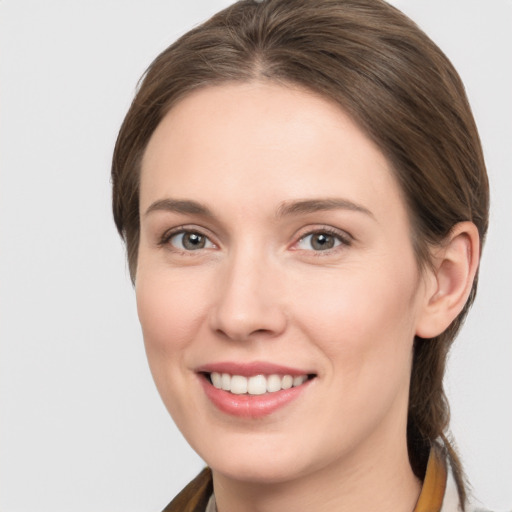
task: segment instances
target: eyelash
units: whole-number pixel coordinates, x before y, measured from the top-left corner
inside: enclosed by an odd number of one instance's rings
[[[173,251],[181,254],[192,255],[196,251],[192,250],[180,249],[174,246],[170,243],[173,237],[180,235],[191,234],[189,235],[195,234],[206,239],[211,245],[216,246],[211,240],[209,236],[201,232],[200,230],[185,226],[180,226],[166,231],[162,236],[158,242],[158,246],[162,247],[166,246],[170,246]]]
[[[292,246],[292,250],[311,252],[315,257],[319,257],[330,254],[345,247],[351,246],[353,239],[349,234],[330,227],[322,227],[304,232]],[[178,235],[191,234],[195,234],[206,239],[211,244],[216,247],[215,243],[211,241],[210,237],[199,230],[191,227],[184,226],[180,226],[164,232],[158,243],[159,247],[170,246],[172,251],[182,254],[191,255],[197,251],[180,249],[170,244],[171,239]],[[298,245],[308,237],[315,235],[326,235],[333,238],[339,243],[331,248],[322,250],[304,249],[297,248]],[[202,248],[196,250],[198,251],[202,249]]]
[[[293,243],[295,247],[307,238],[316,235],[326,235],[333,238],[339,243],[330,249],[318,250],[304,250],[311,253],[316,257],[328,256],[335,252],[352,245],[353,239],[349,234],[330,227],[322,227],[316,229],[310,230],[301,235],[297,242]],[[301,249],[297,248],[293,250],[303,250]]]

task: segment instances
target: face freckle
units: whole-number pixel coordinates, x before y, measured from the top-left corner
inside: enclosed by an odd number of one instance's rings
[[[186,439],[215,471],[242,479],[281,481],[367,456],[372,450],[393,447],[404,438],[413,340],[426,298],[411,242],[408,215],[397,184],[383,154],[338,106],[307,91],[260,82],[204,88],[190,95],[171,110],[154,132],[143,158],[140,195],[141,233],[136,280],[137,305],[150,367],[162,399]],[[254,397],[232,393],[232,402],[219,405],[210,374],[238,372],[250,382],[250,372],[297,376],[295,387]],[[232,413],[237,406],[245,414]]]

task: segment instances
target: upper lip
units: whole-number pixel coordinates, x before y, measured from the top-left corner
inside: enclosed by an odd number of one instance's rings
[[[226,373],[232,375],[239,375],[248,377],[256,375],[270,375],[275,374],[296,376],[309,375],[315,372],[267,362],[256,361],[246,363],[225,361],[223,362],[210,363],[199,366],[196,370],[197,373],[213,373],[211,372]]]

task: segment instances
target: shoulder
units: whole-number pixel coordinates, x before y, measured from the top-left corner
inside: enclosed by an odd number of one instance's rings
[[[465,512],[492,512],[491,510],[479,507],[480,506],[475,506],[470,505],[466,506]]]
[[[466,504],[465,511],[466,512],[496,512],[483,507],[482,506],[481,504],[474,502],[476,501],[468,500],[470,501]],[[512,510],[509,511],[512,512]]]
[[[440,512],[462,512],[462,508],[460,502],[454,477],[449,462],[446,460],[447,471],[446,484],[442,507]],[[485,508],[475,500],[470,498],[466,502],[464,506],[464,512],[493,512],[490,510]]]
[[[450,468],[448,472],[444,499],[442,508],[440,512],[462,512],[457,491],[455,482]],[[495,512],[485,508],[475,500],[470,497],[466,502],[464,508],[464,512]]]

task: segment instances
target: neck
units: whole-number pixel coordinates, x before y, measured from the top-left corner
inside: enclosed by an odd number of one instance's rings
[[[410,466],[405,442],[397,449],[396,444],[383,445],[381,438],[377,444],[367,442],[366,453],[359,452],[319,470],[286,482],[270,483],[259,483],[238,481],[213,471],[214,486],[218,512],[281,512],[285,511],[302,512],[314,510],[318,512],[366,512],[371,509],[381,512],[413,512],[422,485],[414,475]]]

